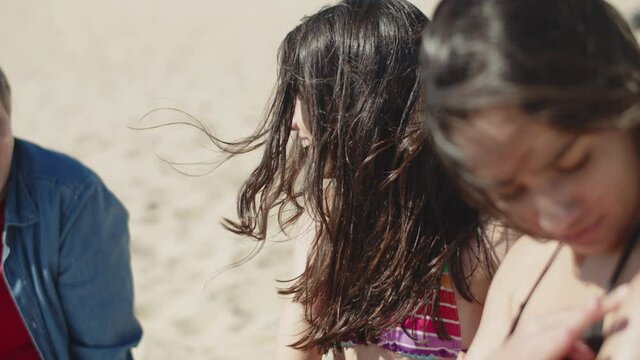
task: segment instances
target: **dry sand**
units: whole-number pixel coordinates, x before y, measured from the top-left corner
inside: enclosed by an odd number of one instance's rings
[[[190,112],[227,139],[249,134],[260,117],[275,80],[275,56],[278,43],[303,15],[313,13],[327,2],[320,0],[186,0],[88,1],[2,0],[0,7],[0,66],[5,69],[14,87],[14,133],[48,147],[71,154],[95,169],[130,210],[133,264],[136,287],[136,309],[146,333],[135,354],[138,359],[271,359],[279,307],[275,279],[286,277],[291,243],[269,244],[255,259],[208,282],[214,271],[250,253],[253,243],[225,232],[218,223],[223,216],[233,216],[236,191],[257,160],[256,155],[234,160],[206,177],[186,177],[170,169],[158,156],[177,161],[209,161],[216,158],[202,146],[207,141],[186,126],[139,132],[126,127],[141,125],[140,116],[156,107],[176,107]],[[625,12],[640,6],[639,0],[617,1]],[[426,12],[431,15],[435,0],[414,1]],[[183,120],[176,114],[159,114],[154,120]],[[195,173],[203,169],[187,169]]]

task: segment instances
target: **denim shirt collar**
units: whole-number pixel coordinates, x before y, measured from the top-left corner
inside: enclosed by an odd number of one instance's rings
[[[39,216],[33,197],[28,188],[24,180],[25,175],[22,171],[23,166],[28,165],[23,163],[26,159],[21,158],[21,153],[23,146],[22,142],[16,138],[15,142],[10,171],[6,189],[5,227],[9,225],[16,226],[26,226],[38,222]]]

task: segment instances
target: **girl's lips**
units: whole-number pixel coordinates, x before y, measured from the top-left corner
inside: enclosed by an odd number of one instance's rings
[[[561,237],[563,241],[572,244],[578,244],[587,242],[591,239],[591,235],[597,230],[601,223],[601,219],[599,218],[590,223],[589,225],[585,226],[578,230],[567,234]]]

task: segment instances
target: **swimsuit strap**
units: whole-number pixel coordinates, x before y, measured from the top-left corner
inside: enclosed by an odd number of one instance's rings
[[[619,278],[627,263],[631,253],[638,240],[640,233],[640,224],[638,224],[634,230],[634,231],[627,241],[609,281],[607,285],[607,293],[613,290],[613,288],[617,285]],[[603,331],[604,327],[603,320],[601,319],[590,327],[585,333],[585,338],[586,342],[590,347],[593,350],[597,353],[604,341]]]
[[[524,300],[520,305],[518,313],[514,320],[512,324],[509,332],[509,336],[513,334],[522,315],[524,309],[538,286],[543,278],[546,274],[551,266],[558,255],[563,246],[563,243],[560,243],[555,250],[540,274],[537,279],[530,291]]]
[[[614,270],[608,284],[607,292],[610,292],[616,286],[620,276],[626,265],[634,247],[638,241],[638,239],[640,236],[640,222],[634,230],[631,237],[628,240],[625,246],[618,262]]]

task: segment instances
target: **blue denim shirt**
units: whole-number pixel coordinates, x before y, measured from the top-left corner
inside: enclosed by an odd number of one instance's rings
[[[35,344],[44,359],[109,359],[131,359],[130,349],[138,343],[142,335],[142,330],[133,313],[133,288],[129,249],[128,216],[126,210],[95,174],[75,160],[24,141],[16,140],[9,178],[7,184],[2,264],[6,281]]]

